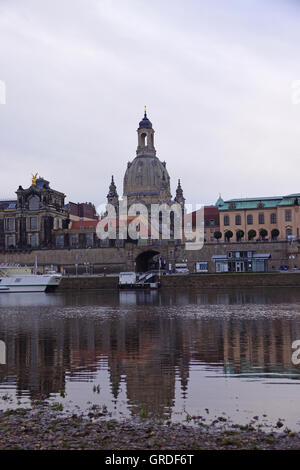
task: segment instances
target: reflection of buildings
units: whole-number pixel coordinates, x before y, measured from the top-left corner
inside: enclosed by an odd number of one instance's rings
[[[7,365],[0,367],[1,381],[11,381],[15,375],[19,397],[28,391],[32,398],[46,397],[65,388],[66,377],[73,381],[89,381],[96,376],[100,368],[108,369],[112,400],[117,402],[123,381],[126,385],[127,399],[132,412],[139,414],[143,409],[158,416],[172,409],[175,399],[175,383],[179,380],[182,397],[187,396],[189,379],[196,366],[206,364],[218,368],[220,372],[261,374],[271,372],[289,371],[294,367],[291,363],[291,342],[300,337],[300,325],[294,319],[272,316],[272,303],[276,304],[285,300],[284,296],[299,303],[299,294],[287,292],[270,295],[267,290],[254,294],[250,292],[229,294],[164,292],[153,297],[153,302],[124,302],[104,296],[93,301],[85,298],[86,306],[78,307],[74,304],[69,315],[63,308],[51,307],[41,315],[38,307],[27,308],[20,314],[0,314],[0,338],[7,344]],[[251,304],[255,304],[256,318],[250,318]],[[182,310],[181,305],[189,306]]]

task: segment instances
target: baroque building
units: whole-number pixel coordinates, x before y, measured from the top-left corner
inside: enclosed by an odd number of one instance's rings
[[[64,193],[51,189],[48,181],[36,175],[32,179],[32,183],[30,187],[24,190],[21,185],[16,192],[17,196],[17,201],[9,201],[8,204],[4,202],[0,203],[0,248],[5,249],[24,249],[40,247],[43,248],[51,248],[54,244],[53,235],[53,231],[59,229],[67,228],[69,221],[68,213],[65,207],[65,197]]]
[[[263,240],[275,241],[299,239],[300,235],[300,211],[299,207],[300,199],[300,194],[292,194],[285,196],[281,196],[254,198],[233,199],[225,201],[220,196],[216,204],[219,210],[220,216],[220,229],[223,241],[232,242]]]

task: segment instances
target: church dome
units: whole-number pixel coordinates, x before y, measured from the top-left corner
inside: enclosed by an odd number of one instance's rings
[[[152,124],[150,120],[148,118],[146,113],[145,111],[144,118],[140,121],[139,125],[139,129],[152,129]]]
[[[171,198],[170,189],[170,177],[166,168],[166,164],[162,162],[155,156],[137,156],[132,163],[129,162],[124,178],[124,195],[135,202],[156,203],[161,202],[169,202]]]
[[[135,159],[128,163],[124,178],[124,186],[123,195],[127,197],[129,205],[140,202],[149,205],[157,203],[165,203],[169,204],[171,200],[170,185],[170,178],[166,167],[166,163],[161,161],[157,158],[154,143],[154,131],[152,124],[148,118],[145,109],[144,117],[140,123],[137,131],[138,135],[138,145]]]

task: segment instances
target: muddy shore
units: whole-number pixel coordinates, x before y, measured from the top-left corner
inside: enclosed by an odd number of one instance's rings
[[[136,422],[109,420],[105,419],[97,413],[92,413],[88,416],[77,414],[67,416],[60,412],[43,407],[32,409],[23,409],[0,411],[0,450],[61,450],[66,449],[83,450],[185,450],[250,449],[254,450],[263,449],[300,449],[300,433],[293,432],[287,428],[279,421],[273,429],[267,432],[260,429],[259,424],[255,427],[255,419],[249,424],[243,426],[226,422],[221,418],[210,424],[206,424],[200,420],[192,420],[192,423],[182,424],[173,424],[169,422],[154,422],[146,420],[141,420]]]

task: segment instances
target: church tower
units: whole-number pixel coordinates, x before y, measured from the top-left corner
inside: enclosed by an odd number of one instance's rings
[[[176,191],[176,195],[175,199],[174,199],[176,203],[180,204],[182,209],[182,214],[184,217],[185,203],[185,199],[183,195],[183,191],[181,186],[181,182],[179,178],[178,183],[178,185]]]
[[[137,130],[138,138],[138,144],[135,158],[132,162],[128,162],[127,169],[124,178],[124,189],[123,194],[127,197],[129,206],[135,203],[142,203],[149,208],[152,204],[171,203],[170,181],[170,177],[166,168],[166,163],[159,160],[156,154],[156,150],[154,144],[154,130],[145,110],[143,119],[140,122]]]
[[[113,175],[112,178],[111,183],[109,187],[109,192],[107,196],[107,200],[108,204],[110,204],[115,207],[116,211],[117,215],[118,214],[119,202],[119,198],[114,180],[114,179]]]
[[[140,121],[138,131],[137,129],[138,135],[138,146],[136,152],[137,156],[142,156],[146,155],[151,156],[156,156],[156,151],[154,145],[154,134],[155,132],[150,121],[147,116],[146,107],[144,113],[144,118]]]

